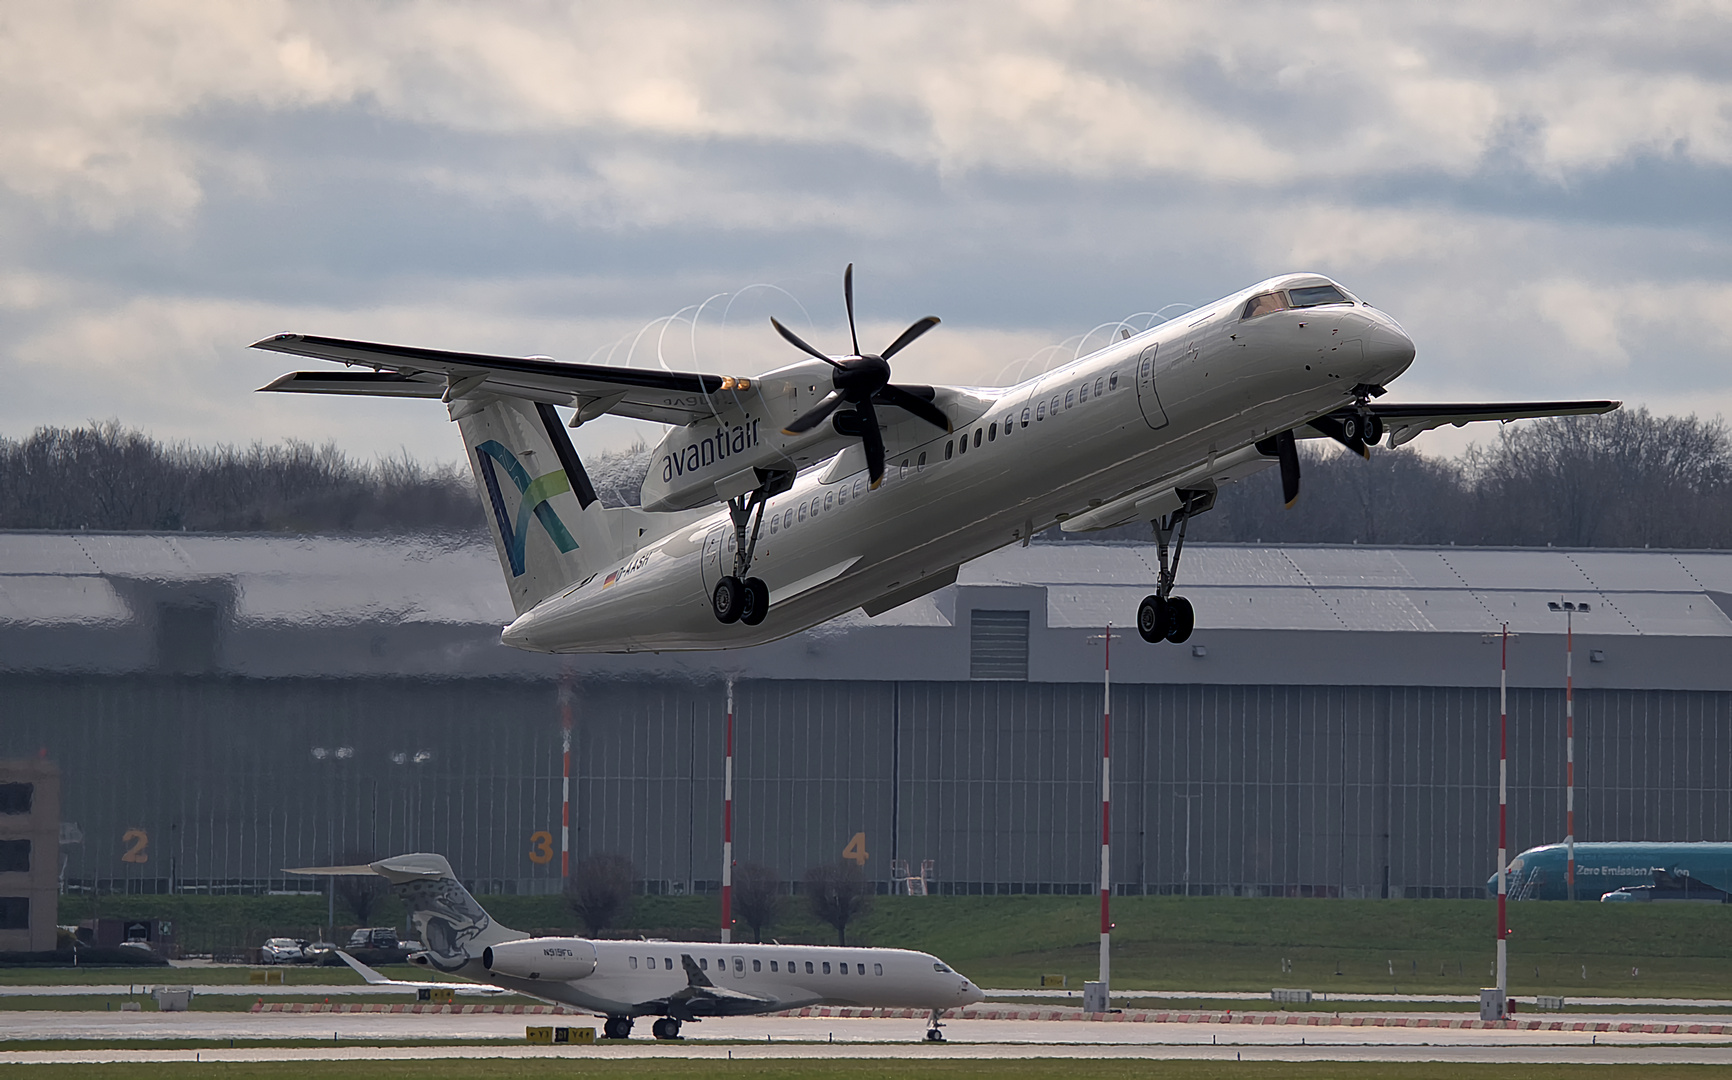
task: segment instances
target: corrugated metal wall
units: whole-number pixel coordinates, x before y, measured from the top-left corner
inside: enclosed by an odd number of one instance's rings
[[[65,814],[85,839],[65,848],[68,878],[142,890],[295,887],[279,870],[361,853],[437,849],[484,889],[530,891],[557,887],[561,715],[556,685],[495,680],[251,680],[184,677],[0,679],[0,756],[50,755],[65,771]],[[1115,879],[1126,892],[1242,892],[1360,897],[1470,895],[1494,868],[1496,690],[1129,685],[1114,690]],[[736,859],[767,863],[792,880],[863,833],[871,876],[887,879],[891,859],[934,860],[941,890],[1092,892],[1098,854],[1100,689],[1092,684],[762,681],[737,687]],[[624,852],[656,890],[712,889],[718,877],[724,691],[720,685],[623,682],[581,684],[574,695],[574,852]],[[1732,694],[1592,691],[1578,695],[1578,836],[1585,840],[1732,840]],[[1560,692],[1511,692],[1512,845],[1515,850],[1562,837],[1563,725]]]

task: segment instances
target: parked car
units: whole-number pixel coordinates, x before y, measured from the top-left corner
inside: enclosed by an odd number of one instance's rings
[[[347,950],[362,949],[396,949],[400,947],[397,931],[390,927],[365,927],[354,930],[346,947]]]
[[[267,939],[260,950],[262,963],[271,964],[300,963],[306,958],[301,943],[295,939],[283,937]]]

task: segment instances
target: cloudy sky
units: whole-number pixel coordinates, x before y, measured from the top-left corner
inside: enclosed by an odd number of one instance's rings
[[[150,2],[63,2],[0,7],[0,435],[110,416],[168,439],[241,442],[295,436],[356,450],[456,460],[461,452],[437,404],[253,395],[289,364],[245,345],[285,329],[484,351],[752,373],[793,359],[764,319],[775,312],[841,349],[840,268],[851,260],[869,342],[931,312],[946,322],[896,362],[902,380],[997,383],[1040,369],[1059,343],[1110,319],[1209,300],[1280,271],[1323,271],[1400,318],[1419,344],[1418,362],[1393,393],[1402,400],[1615,396],[1659,410],[1732,415],[1732,3],[1117,3],[762,3]],[[585,426],[589,449],[633,438],[628,422]]]

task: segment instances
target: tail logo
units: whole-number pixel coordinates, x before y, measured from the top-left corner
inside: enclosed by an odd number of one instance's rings
[[[566,554],[579,546],[548,502],[553,496],[571,491],[570,481],[562,468],[532,479],[512,452],[496,440],[489,440],[474,447],[478,454],[478,469],[484,481],[513,577],[523,575],[525,568],[525,546],[531,512],[560,551]],[[522,496],[515,521],[509,517],[493,463],[504,469]]]

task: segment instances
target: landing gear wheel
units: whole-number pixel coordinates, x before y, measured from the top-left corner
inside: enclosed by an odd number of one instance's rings
[[[936,1028],[926,1031],[926,1040],[930,1042],[942,1042],[946,1041],[942,1031]]]
[[[1165,639],[1168,620],[1167,602],[1157,595],[1151,595],[1144,598],[1139,606],[1137,620],[1139,634],[1146,642],[1157,643]]]
[[[603,1034],[606,1039],[629,1039],[633,1024],[631,1017],[608,1017],[603,1026]]]
[[[657,1040],[670,1040],[679,1038],[680,1020],[670,1017],[664,1017],[654,1022],[652,1026],[652,1033]]]
[[[767,585],[760,579],[753,577],[743,581],[743,598],[739,621],[747,625],[757,625],[763,622],[768,613],[769,601]]]
[[[1165,640],[1177,644],[1185,642],[1191,635],[1194,628],[1194,610],[1190,601],[1182,597],[1170,597],[1166,605],[1167,622]]]
[[[717,583],[712,594],[712,604],[715,617],[724,624],[736,622],[740,619],[744,608],[744,584],[736,577],[729,575],[721,578]]]
[[[1380,417],[1373,413],[1366,417],[1363,424],[1362,436],[1365,444],[1369,446],[1376,445],[1380,442],[1384,433],[1384,426]]]

